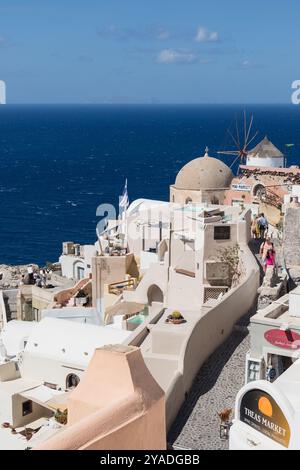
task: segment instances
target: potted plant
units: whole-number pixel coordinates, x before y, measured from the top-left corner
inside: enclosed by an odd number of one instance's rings
[[[167,323],[178,324],[185,323],[186,321],[180,312],[175,310],[175,311],[171,312],[173,313],[169,315],[168,316],[166,320]]]
[[[67,424],[68,410],[66,409],[62,411],[59,409],[57,409],[54,415],[55,420],[59,423],[63,425]]]

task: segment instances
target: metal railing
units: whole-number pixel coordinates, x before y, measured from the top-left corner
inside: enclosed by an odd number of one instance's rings
[[[226,286],[205,286],[204,289],[204,303],[208,302],[210,300],[218,300],[218,299],[220,295],[224,295],[228,291],[228,287]]]
[[[125,290],[129,290],[129,289],[133,290],[135,286],[135,279],[131,278],[131,279],[113,283],[109,284],[108,288],[108,292],[111,294],[119,295]]]

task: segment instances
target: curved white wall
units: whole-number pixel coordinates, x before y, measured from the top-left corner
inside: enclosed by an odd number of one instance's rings
[[[243,278],[238,286],[230,290],[215,307],[209,308],[203,313],[199,307],[199,319],[191,330],[186,331],[186,338],[179,334],[171,338],[165,336],[162,328],[155,332],[156,321],[152,321],[153,325],[149,332],[146,325],[142,325],[128,340],[128,344],[138,344],[143,349],[143,343],[146,337],[148,342],[143,355],[149,370],[166,393],[166,411],[167,429],[169,429],[185,399],[186,394],[190,388],[198,371],[205,361],[229,336],[235,323],[250,309],[255,301],[259,284],[259,268],[256,260],[245,242],[240,244],[245,273]]]

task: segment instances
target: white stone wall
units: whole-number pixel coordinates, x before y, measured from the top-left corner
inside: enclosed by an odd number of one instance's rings
[[[46,317],[59,318],[67,320],[74,321],[80,323],[86,323],[91,324],[100,325],[100,320],[96,308],[81,307],[62,307],[64,308],[46,309],[42,310],[41,315],[41,319]]]
[[[263,158],[259,157],[249,156],[247,158],[247,165],[249,166],[264,167],[270,167],[274,168],[279,167],[284,167],[284,157],[273,157],[275,158],[269,157]]]

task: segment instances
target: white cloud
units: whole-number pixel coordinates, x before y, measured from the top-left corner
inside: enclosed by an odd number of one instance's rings
[[[189,64],[193,63],[197,61],[198,57],[197,55],[191,52],[179,50],[171,49],[165,49],[161,51],[160,51],[157,57],[157,62],[165,64],[172,64],[176,63]]]
[[[238,63],[237,63],[235,67],[234,68],[239,70],[243,70],[258,69],[263,67],[263,65],[261,64],[248,59],[245,59]]]
[[[197,31],[196,38],[195,36],[195,41],[200,43],[217,42],[219,41],[219,36],[218,32],[212,31],[210,31],[204,27],[200,26]]]
[[[251,62],[248,60],[244,60],[243,62],[242,60],[241,66],[246,67],[247,67],[251,66]]]
[[[140,41],[159,40],[165,40],[170,38],[171,34],[169,30],[161,26],[153,26],[139,29],[131,28],[124,28],[111,24],[107,28],[99,29],[98,32],[98,36],[105,38],[109,38],[123,41],[126,40],[136,40]]]
[[[161,28],[159,28],[156,33],[156,39],[163,40],[165,40],[169,38],[170,37],[170,33],[167,29]]]

